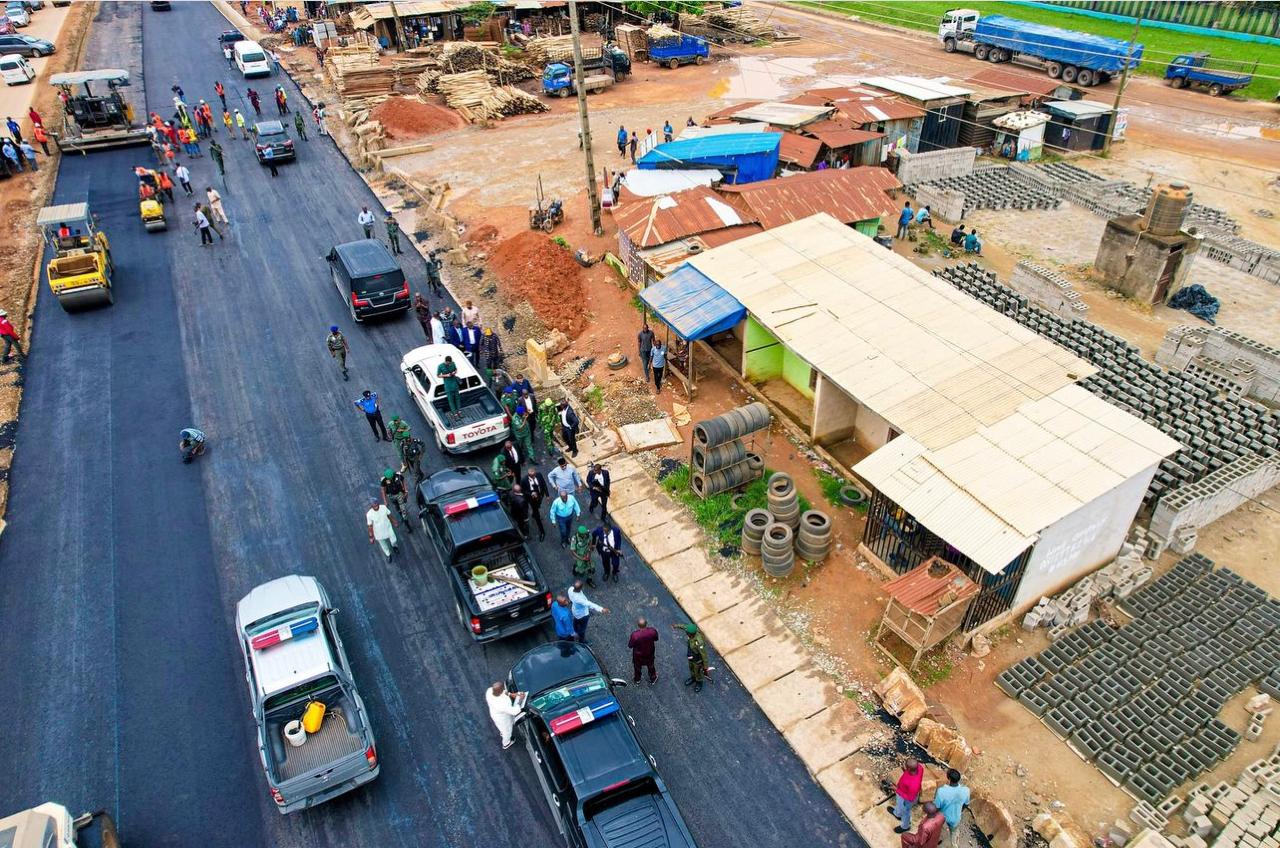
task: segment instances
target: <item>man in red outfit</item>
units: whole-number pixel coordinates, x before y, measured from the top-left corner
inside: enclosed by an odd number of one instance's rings
[[[922,806],[925,816],[915,833],[907,832],[900,836],[902,848],[938,848],[943,827],[946,819],[933,802],[925,802]]]
[[[630,635],[628,646],[632,650],[633,668],[633,682],[637,684],[641,682],[641,669],[647,669],[650,685],[656,684],[657,676],[655,665],[655,644],[659,639],[659,635],[655,628],[650,627],[645,618],[639,618],[636,623],[638,628]]]

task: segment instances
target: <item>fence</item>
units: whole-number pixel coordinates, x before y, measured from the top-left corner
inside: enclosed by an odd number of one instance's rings
[[[1280,36],[1280,3],[1260,2],[1233,4],[1195,0],[1178,0],[1159,2],[1152,0],[1040,0],[1045,4],[1063,6],[1114,15],[1225,31],[1264,36]]]

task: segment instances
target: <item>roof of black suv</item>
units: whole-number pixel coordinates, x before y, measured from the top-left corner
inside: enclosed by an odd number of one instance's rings
[[[333,248],[333,253],[341,260],[352,277],[365,277],[387,273],[394,270],[399,270],[399,266],[387,247],[382,242],[372,239],[367,239],[338,245]]]
[[[419,484],[422,500],[442,510],[451,503],[492,495],[492,503],[483,503],[446,517],[445,522],[455,547],[489,536],[516,532],[513,523],[499,502],[496,493],[484,472],[473,466],[460,466],[435,472]]]

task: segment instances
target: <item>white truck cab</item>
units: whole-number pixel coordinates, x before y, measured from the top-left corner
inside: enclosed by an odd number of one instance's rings
[[[948,36],[957,37],[964,33],[973,31],[980,15],[979,11],[971,9],[953,9],[944,14],[939,25],[938,34],[940,40],[945,41]]]
[[[0,846],[7,848],[79,848],[77,834],[91,825],[96,819],[99,823],[98,843],[105,848],[119,848],[119,841],[112,818],[104,811],[89,813],[73,818],[66,807],[57,803],[47,802],[38,806],[0,819]]]

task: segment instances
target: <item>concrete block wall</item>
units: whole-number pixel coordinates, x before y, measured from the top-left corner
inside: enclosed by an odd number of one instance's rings
[[[898,179],[905,185],[924,182],[931,182],[946,178],[973,174],[978,150],[972,147],[962,147],[911,154],[907,151],[899,151]]]
[[[1177,325],[1166,332],[1155,355],[1156,363],[1171,371],[1181,372],[1194,357],[1202,354],[1209,335],[1209,328],[1187,325]]]
[[[1253,454],[1246,454],[1194,483],[1183,486],[1163,496],[1155,507],[1149,526],[1151,532],[1165,539],[1170,539],[1183,527],[1198,529],[1225,515],[1250,499],[1260,496],[1280,482],[1280,460],[1266,459]]]
[[[964,219],[966,198],[963,191],[943,187],[930,184],[921,184],[915,188],[916,208],[929,206],[933,218],[950,223],[956,223]]]
[[[1226,362],[1220,362],[1198,354],[1184,368],[1185,374],[1214,387],[1228,397],[1239,399],[1247,396],[1252,389],[1256,373],[1254,367],[1248,362],[1242,359],[1237,359]]]
[[[1041,307],[1066,319],[1072,319],[1084,316],[1088,308],[1074,288],[1071,282],[1058,273],[1026,260],[1018,261],[1010,281],[1011,287]]]
[[[1242,380],[1245,372],[1252,369],[1245,395],[1270,404],[1280,403],[1280,350],[1256,341],[1227,328],[1180,325],[1168,330],[1156,354],[1156,362],[1172,371],[1191,373],[1198,371],[1205,373],[1207,369],[1192,367],[1196,360],[1201,359],[1228,367],[1228,371],[1239,371]],[[1211,385],[1217,377],[1204,377]]]

